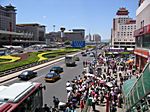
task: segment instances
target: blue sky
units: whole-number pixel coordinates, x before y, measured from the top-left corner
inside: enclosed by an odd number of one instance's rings
[[[69,30],[69,29],[78,28],[83,28],[86,30],[86,34],[90,33],[92,34],[97,33],[101,35],[103,40],[104,39],[109,39],[110,37],[112,22],[113,17],[115,17],[116,11],[121,7],[126,7],[129,11],[130,12],[129,16],[135,19],[135,15],[138,4],[138,0],[0,0],[0,4],[5,5],[6,5],[10,3],[16,7],[17,11],[17,23],[38,23],[43,24],[47,26],[46,28],[47,32],[52,31],[53,31],[53,25],[56,25],[56,30],[58,30],[62,26]]]

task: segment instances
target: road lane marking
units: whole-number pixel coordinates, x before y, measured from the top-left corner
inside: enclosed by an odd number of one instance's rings
[[[0,83],[0,85],[4,85],[10,82],[17,80],[18,78],[17,77],[15,78],[2,83]]]

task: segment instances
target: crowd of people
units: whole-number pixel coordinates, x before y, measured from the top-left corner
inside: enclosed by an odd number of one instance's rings
[[[109,57],[105,57],[101,55],[98,60],[100,60],[98,64],[92,61],[85,61],[83,62],[83,66],[86,68],[88,68],[90,75],[86,75],[88,74],[87,71],[83,71],[82,75],[78,75],[80,76],[74,78],[72,81],[68,81],[66,84],[66,87],[70,87],[71,89],[67,91],[67,108],[66,112],[70,112],[70,110],[74,110],[78,107],[80,107],[81,112],[83,112],[83,109],[85,109],[91,106],[94,112],[95,111],[96,111],[95,105],[101,105],[106,104],[110,110],[110,112],[117,112],[118,107],[119,108],[122,108],[123,102],[122,86],[124,82],[132,77],[132,75],[134,75],[138,76],[138,73],[133,70],[133,63],[127,63],[125,62],[127,61],[120,57],[115,58]],[[88,106],[87,101],[90,101],[91,99],[91,105],[90,103]],[[107,102],[109,102],[109,107],[107,103]]]
[[[101,55],[99,55],[98,60],[88,61],[83,61],[83,65],[84,69],[82,73],[74,78],[73,80],[69,81],[66,82],[67,99],[67,103],[63,109],[64,112],[76,112],[76,109],[79,108],[81,112],[88,109],[92,108],[93,111],[97,111],[96,109],[96,105],[106,105],[106,109],[107,108],[112,112],[117,112],[117,108],[122,108],[123,104],[122,86],[125,81],[129,79],[134,75],[138,76],[138,74],[133,68],[133,64],[131,63],[126,63],[126,61],[124,61],[124,58],[118,57],[114,58],[110,56],[109,57],[105,57]],[[54,98],[53,103],[54,101],[54,108],[58,108],[59,102],[59,101],[56,97],[52,97]],[[45,110],[47,109],[47,105],[45,105]],[[46,111],[44,112],[48,112],[50,111]]]

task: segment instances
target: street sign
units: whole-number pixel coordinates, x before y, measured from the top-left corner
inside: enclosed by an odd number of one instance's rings
[[[85,41],[72,41],[72,42],[71,46],[75,48],[80,48],[85,47]]]

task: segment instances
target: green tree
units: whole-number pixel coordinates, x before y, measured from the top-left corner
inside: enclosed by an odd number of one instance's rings
[[[70,45],[72,43],[68,40],[67,40],[63,43],[66,45]]]

